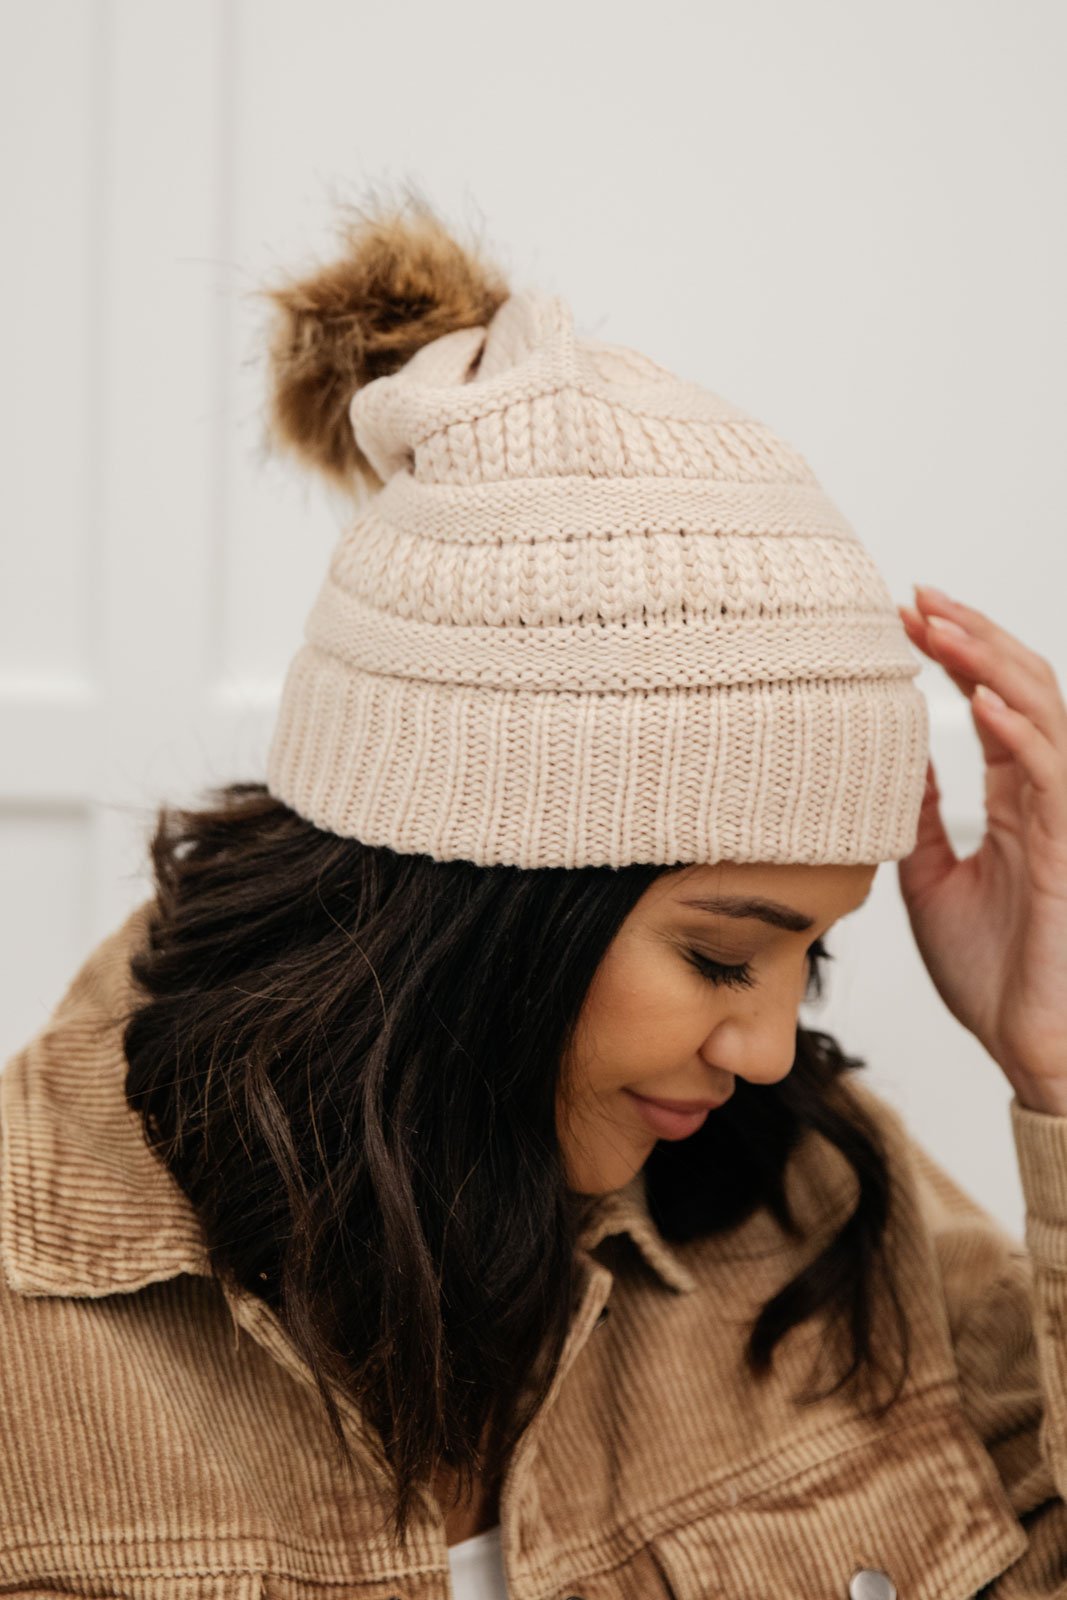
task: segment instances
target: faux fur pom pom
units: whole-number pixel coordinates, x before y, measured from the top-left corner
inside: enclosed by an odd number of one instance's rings
[[[382,482],[357,445],[348,411],[356,390],[378,377],[397,371],[420,347],[451,331],[486,323],[511,291],[498,270],[453,235],[424,199],[409,195],[402,205],[349,207],[341,254],[330,264],[257,291],[275,306],[276,318],[269,345],[270,376],[269,427],[274,439],[350,494],[359,479],[373,490]]]

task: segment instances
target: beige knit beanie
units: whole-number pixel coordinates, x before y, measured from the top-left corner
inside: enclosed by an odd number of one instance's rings
[[[914,680],[920,668],[878,569],[801,455],[755,418],[634,350],[580,335],[561,296],[509,287],[424,207],[358,219],[336,264],[266,292],[281,313],[271,348],[273,434],[357,495],[285,681],[266,771],[269,791],[319,828],[405,853],[523,867],[734,862],[874,863],[907,855],[915,841],[929,743],[926,702]]]

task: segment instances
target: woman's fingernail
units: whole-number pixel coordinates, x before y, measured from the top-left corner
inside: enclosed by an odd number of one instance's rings
[[[967,637],[966,630],[954,621],[935,616],[927,619],[929,626],[939,632],[955,636]]]
[[[943,591],[931,585],[914,584],[913,589],[916,597],[929,603],[941,605],[954,605],[953,599]]]

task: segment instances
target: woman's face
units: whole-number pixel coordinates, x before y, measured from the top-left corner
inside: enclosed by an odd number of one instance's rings
[[[794,1059],[799,1006],[809,988],[809,947],[868,897],[877,865],[775,865],[716,863],[667,873],[650,886],[617,932],[596,973],[579,1017],[574,1047],[565,1064],[556,1117],[571,1188],[585,1194],[601,1193],[621,1187],[642,1167],[658,1139],[688,1137],[732,1092],[738,1076],[758,1085],[776,1083],[789,1072]],[[722,967],[747,969],[733,974],[717,972]]]

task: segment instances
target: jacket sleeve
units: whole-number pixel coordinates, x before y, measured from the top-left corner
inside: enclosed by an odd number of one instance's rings
[[[964,1408],[994,1462],[1008,1498],[1030,1540],[1025,1554],[984,1592],[992,1600],[1067,1595],[1067,1118],[1025,1108],[1012,1096],[1010,1118],[1025,1204],[1024,1238],[1020,1241],[1005,1230],[912,1138],[910,1146],[922,1212],[928,1223],[939,1266]]]

